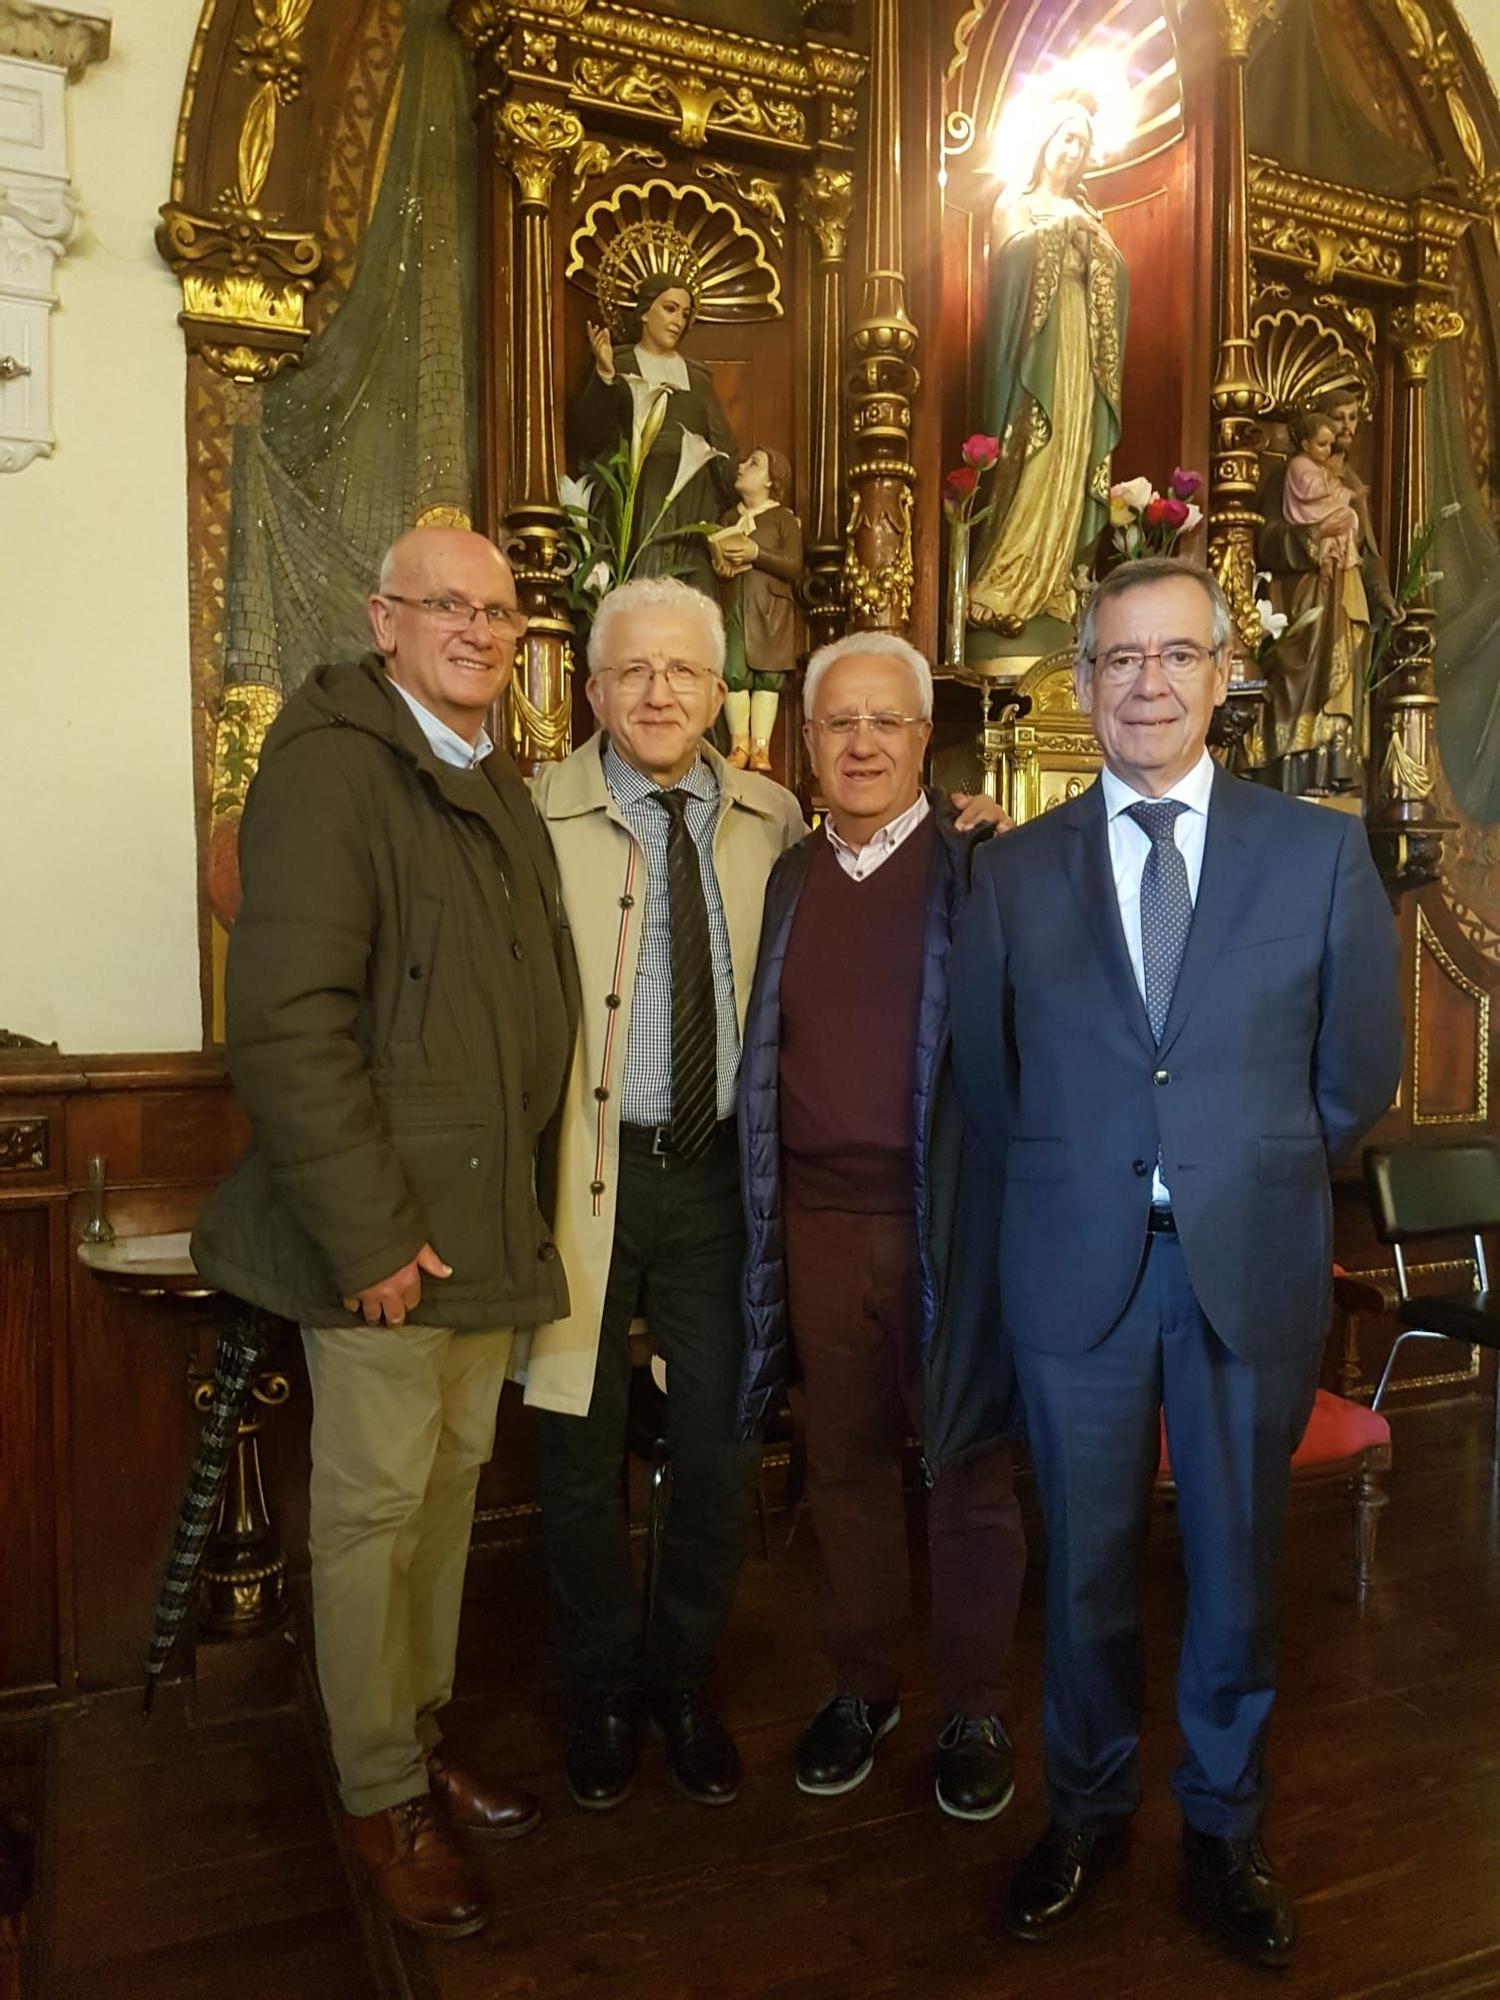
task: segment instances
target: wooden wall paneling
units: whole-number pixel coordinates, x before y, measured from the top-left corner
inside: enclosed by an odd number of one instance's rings
[[[52,1276],[54,1200],[0,1205],[0,1690],[20,1696],[56,1695],[63,1687],[67,1668],[58,1617],[58,1508],[53,1401],[55,1344]]]

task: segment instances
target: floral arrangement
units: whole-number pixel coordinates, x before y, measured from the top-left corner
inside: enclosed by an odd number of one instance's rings
[[[946,473],[943,484],[943,510],[950,524],[969,529],[986,518],[993,509],[994,502],[975,512],[979,484],[982,476],[992,470],[999,460],[1000,448],[998,437],[975,432],[965,440],[961,448],[962,463]]]
[[[1159,493],[1144,475],[1116,483],[1109,490],[1109,514],[1114,548],[1126,559],[1173,553],[1179,538],[1192,532],[1204,518],[1195,497],[1204,489],[1201,473],[1179,467],[1174,469],[1166,494]]]
[[[631,431],[608,456],[594,463],[585,477],[560,477],[559,494],[572,561],[568,587],[569,606],[590,619],[604,595],[633,576],[644,553],[656,544],[690,534],[710,535],[719,531],[717,521],[662,525],[675,499],[712,458],[725,456],[698,433],[683,430],[677,468],[667,493],[649,524],[640,520],[640,487],[647,459],[665,421],[668,390],[631,373],[622,377],[632,398]]]

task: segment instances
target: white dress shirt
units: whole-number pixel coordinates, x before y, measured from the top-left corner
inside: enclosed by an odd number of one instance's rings
[[[857,882],[867,879],[887,860],[921,824],[928,815],[929,805],[925,793],[920,793],[911,807],[881,828],[861,847],[852,846],[836,831],[831,813],[825,820],[826,832],[840,866],[849,877]]]
[[[1128,808],[1144,798],[1106,767],[1101,774],[1113,879],[1125,940],[1136,985],[1145,1000],[1144,958],[1141,931],[1141,885],[1145,863],[1152,847],[1149,835],[1128,814]],[[1206,748],[1197,764],[1161,797],[1188,807],[1174,821],[1172,832],[1186,869],[1190,896],[1195,905],[1203,861],[1208,812],[1215,771],[1214,761]],[[1159,1158],[1153,1180],[1153,1204],[1169,1206],[1170,1193],[1162,1177]]]
[[[482,728],[477,739],[472,744],[436,716],[402,686],[388,675],[389,683],[407,704],[418,723],[433,754],[442,762],[459,769],[473,769],[491,753],[494,745],[486,730]]]

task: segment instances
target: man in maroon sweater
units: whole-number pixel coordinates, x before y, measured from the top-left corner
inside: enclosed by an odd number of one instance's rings
[[[808,1499],[827,1574],[825,1633],[836,1685],[798,1746],[797,1785],[816,1796],[848,1792],[870,1774],[876,1743],[898,1722],[898,1663],[909,1594],[902,1460],[908,1434],[920,1436],[928,1480],[936,1694],[943,1717],[935,1779],[938,1804],[955,1818],[991,1819],[1012,1796],[1012,1753],[999,1711],[1025,1556],[1007,1443],[1012,1383],[994,1332],[993,1255],[963,1255],[969,1227],[983,1227],[983,1162],[972,1157],[947,1085],[947,946],[966,891],[973,838],[957,831],[950,806],[920,784],[932,708],[931,670],[911,646],[886,634],[851,636],[813,656],[805,683],[806,739],[828,814],[825,827],[781,858],[768,886],[761,950],[745,1031],[740,1114],[750,1238],[742,1424],[762,1423],[782,1383],[800,1371],[805,1399]]]

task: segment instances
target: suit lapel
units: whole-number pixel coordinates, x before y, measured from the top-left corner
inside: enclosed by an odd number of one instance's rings
[[[1164,1056],[1179,1034],[1221,950],[1245,896],[1255,879],[1253,863],[1255,841],[1244,806],[1246,782],[1227,777],[1222,770],[1216,770],[1210,798],[1203,863],[1189,933],[1159,1051]]]
[[[1102,788],[1097,782],[1079,798],[1057,809],[1072,831],[1065,852],[1066,872],[1115,999],[1148,1053],[1156,1051],[1149,1021],[1133,972],[1121,922],[1110,856],[1107,819]]]

